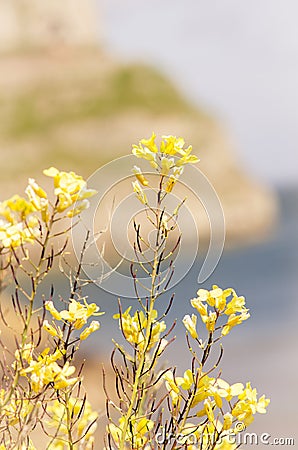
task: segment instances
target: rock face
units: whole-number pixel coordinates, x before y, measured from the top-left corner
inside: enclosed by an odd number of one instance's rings
[[[98,39],[98,26],[97,22],[98,12],[96,8],[95,0],[1,0],[0,9],[0,51],[20,49],[37,48],[56,45],[93,45],[97,43]]]

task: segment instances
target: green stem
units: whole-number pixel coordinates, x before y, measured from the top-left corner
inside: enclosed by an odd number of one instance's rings
[[[28,331],[32,317],[33,313],[33,307],[39,281],[40,276],[40,272],[44,258],[46,250],[50,237],[51,230],[53,225],[55,214],[55,209],[54,209],[48,225],[46,234],[42,248],[41,254],[37,265],[35,275],[32,279],[32,289],[31,294],[29,298],[29,307],[23,331],[21,337],[21,346],[20,351],[21,353],[27,341],[28,335]],[[17,386],[19,381],[19,371],[17,367],[11,387],[8,392],[1,406],[4,407],[10,401],[11,397]]]
[[[70,407],[69,403],[70,397],[68,393],[65,393],[65,398],[66,416],[66,423],[68,440],[69,450],[73,450],[74,448],[74,446],[72,438],[72,424]]]
[[[141,355],[138,367],[136,373],[129,407],[125,415],[124,423],[123,423],[120,443],[119,446],[119,450],[125,450],[125,445],[126,436],[128,429],[129,425],[129,421],[132,415],[134,406],[137,399],[140,381],[145,364],[146,360],[146,350]],[[153,267],[151,288],[150,303],[147,322],[145,339],[144,348],[147,348],[150,342],[151,332],[151,328],[153,321],[153,316],[154,306],[156,298],[155,293],[155,284],[157,273],[156,273],[158,262],[157,254],[155,254],[154,262]]]

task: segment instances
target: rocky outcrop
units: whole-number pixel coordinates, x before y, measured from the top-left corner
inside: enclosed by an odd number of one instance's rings
[[[56,165],[66,170],[74,169],[87,177],[102,164],[116,157],[130,152],[131,144],[152,133],[182,135],[194,148],[196,153],[201,159],[200,167],[213,184],[222,202],[226,220],[228,243],[244,243],[266,235],[272,226],[276,212],[275,195],[266,187],[249,178],[237,158],[229,137],[217,120],[186,102],[172,85],[156,71],[148,67],[120,65],[98,49],[95,6],[92,0],[82,0],[74,1],[2,0],[0,10],[5,23],[0,29],[0,50],[5,50],[0,59],[0,148],[5,167],[0,180],[0,190],[1,196],[23,190],[28,176],[38,176],[43,166]],[[207,237],[209,233],[208,222],[205,217],[200,224],[201,237]]]
[[[168,81],[150,68],[136,66],[122,67],[97,50],[78,50],[73,48],[63,50],[2,57],[0,61],[0,142],[2,158],[5,162],[5,169],[0,182],[0,191],[11,192],[22,189],[25,185],[27,176],[38,176],[43,167],[53,164],[68,169],[74,169],[88,176],[102,164],[116,157],[130,152],[131,144],[144,136],[149,136],[153,130],[158,134],[172,134],[184,136],[187,142],[193,144],[196,153],[201,159],[200,168],[212,182],[222,202],[225,213],[228,243],[243,243],[265,236],[270,229],[276,213],[276,198],[269,189],[248,177],[237,158],[232,144],[227,134],[214,118],[186,103]],[[209,234],[208,222],[203,220],[200,226],[201,237]],[[22,186],[16,187],[15,175]]]
[[[98,25],[97,21],[98,13],[95,0],[66,0],[62,1],[58,0],[1,0],[0,11],[0,51],[23,50],[42,48],[50,46],[73,45],[80,46],[93,45],[97,44],[98,38]]]

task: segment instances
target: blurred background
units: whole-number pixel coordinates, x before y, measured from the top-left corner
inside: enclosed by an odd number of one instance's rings
[[[227,337],[222,374],[230,382],[249,380],[272,399],[267,415],[256,419],[251,431],[270,433],[273,437],[295,437],[297,420],[297,378],[298,198],[298,60],[297,3],[293,0],[252,0],[246,3],[233,0],[223,0],[210,3],[199,0],[150,0],[79,0],[75,1],[0,0],[0,146],[2,165],[0,184],[1,201],[16,192],[23,193],[29,175],[43,184],[41,170],[52,165],[62,170],[73,170],[87,177],[103,164],[118,156],[128,154],[132,144],[152,133],[181,135],[194,146],[194,151],[201,159],[200,167],[214,185],[224,208],[227,231],[227,245],[216,271],[204,284],[207,289],[214,283],[224,287],[232,286],[247,298],[252,318]],[[91,368],[85,378],[95,396],[99,391],[100,357],[107,358],[112,348],[111,337],[121,339],[112,316],[117,307],[117,299],[98,288],[91,288],[89,294],[107,313],[102,321],[102,329],[85,350]],[[189,302],[199,287],[196,282],[198,270],[196,264],[175,290],[176,298],[170,317],[178,319],[176,344],[168,351],[168,361],[182,371],[189,362],[181,320],[185,313],[191,313]],[[102,399],[98,393],[96,402],[101,405]],[[66,288],[61,281],[60,294]]]

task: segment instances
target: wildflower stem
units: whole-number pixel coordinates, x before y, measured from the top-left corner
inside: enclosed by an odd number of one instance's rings
[[[143,371],[145,366],[146,358],[152,334],[152,326],[154,319],[154,307],[157,296],[155,291],[156,289],[156,280],[160,263],[160,257],[158,253],[159,245],[157,240],[154,252],[154,258],[152,266],[151,278],[150,299],[147,322],[146,327],[144,347],[144,351],[142,352],[136,372],[128,409],[124,417],[124,422],[122,427],[119,448],[119,450],[125,450],[125,443],[129,426],[130,419],[134,411],[135,404],[138,396],[140,381],[144,374]],[[158,236],[160,225],[160,219],[158,211],[160,207],[161,199],[160,195],[158,195],[157,203],[156,222],[157,236]],[[144,391],[143,394],[136,413],[143,415],[143,407],[145,399]],[[144,390],[144,385],[141,389]]]

